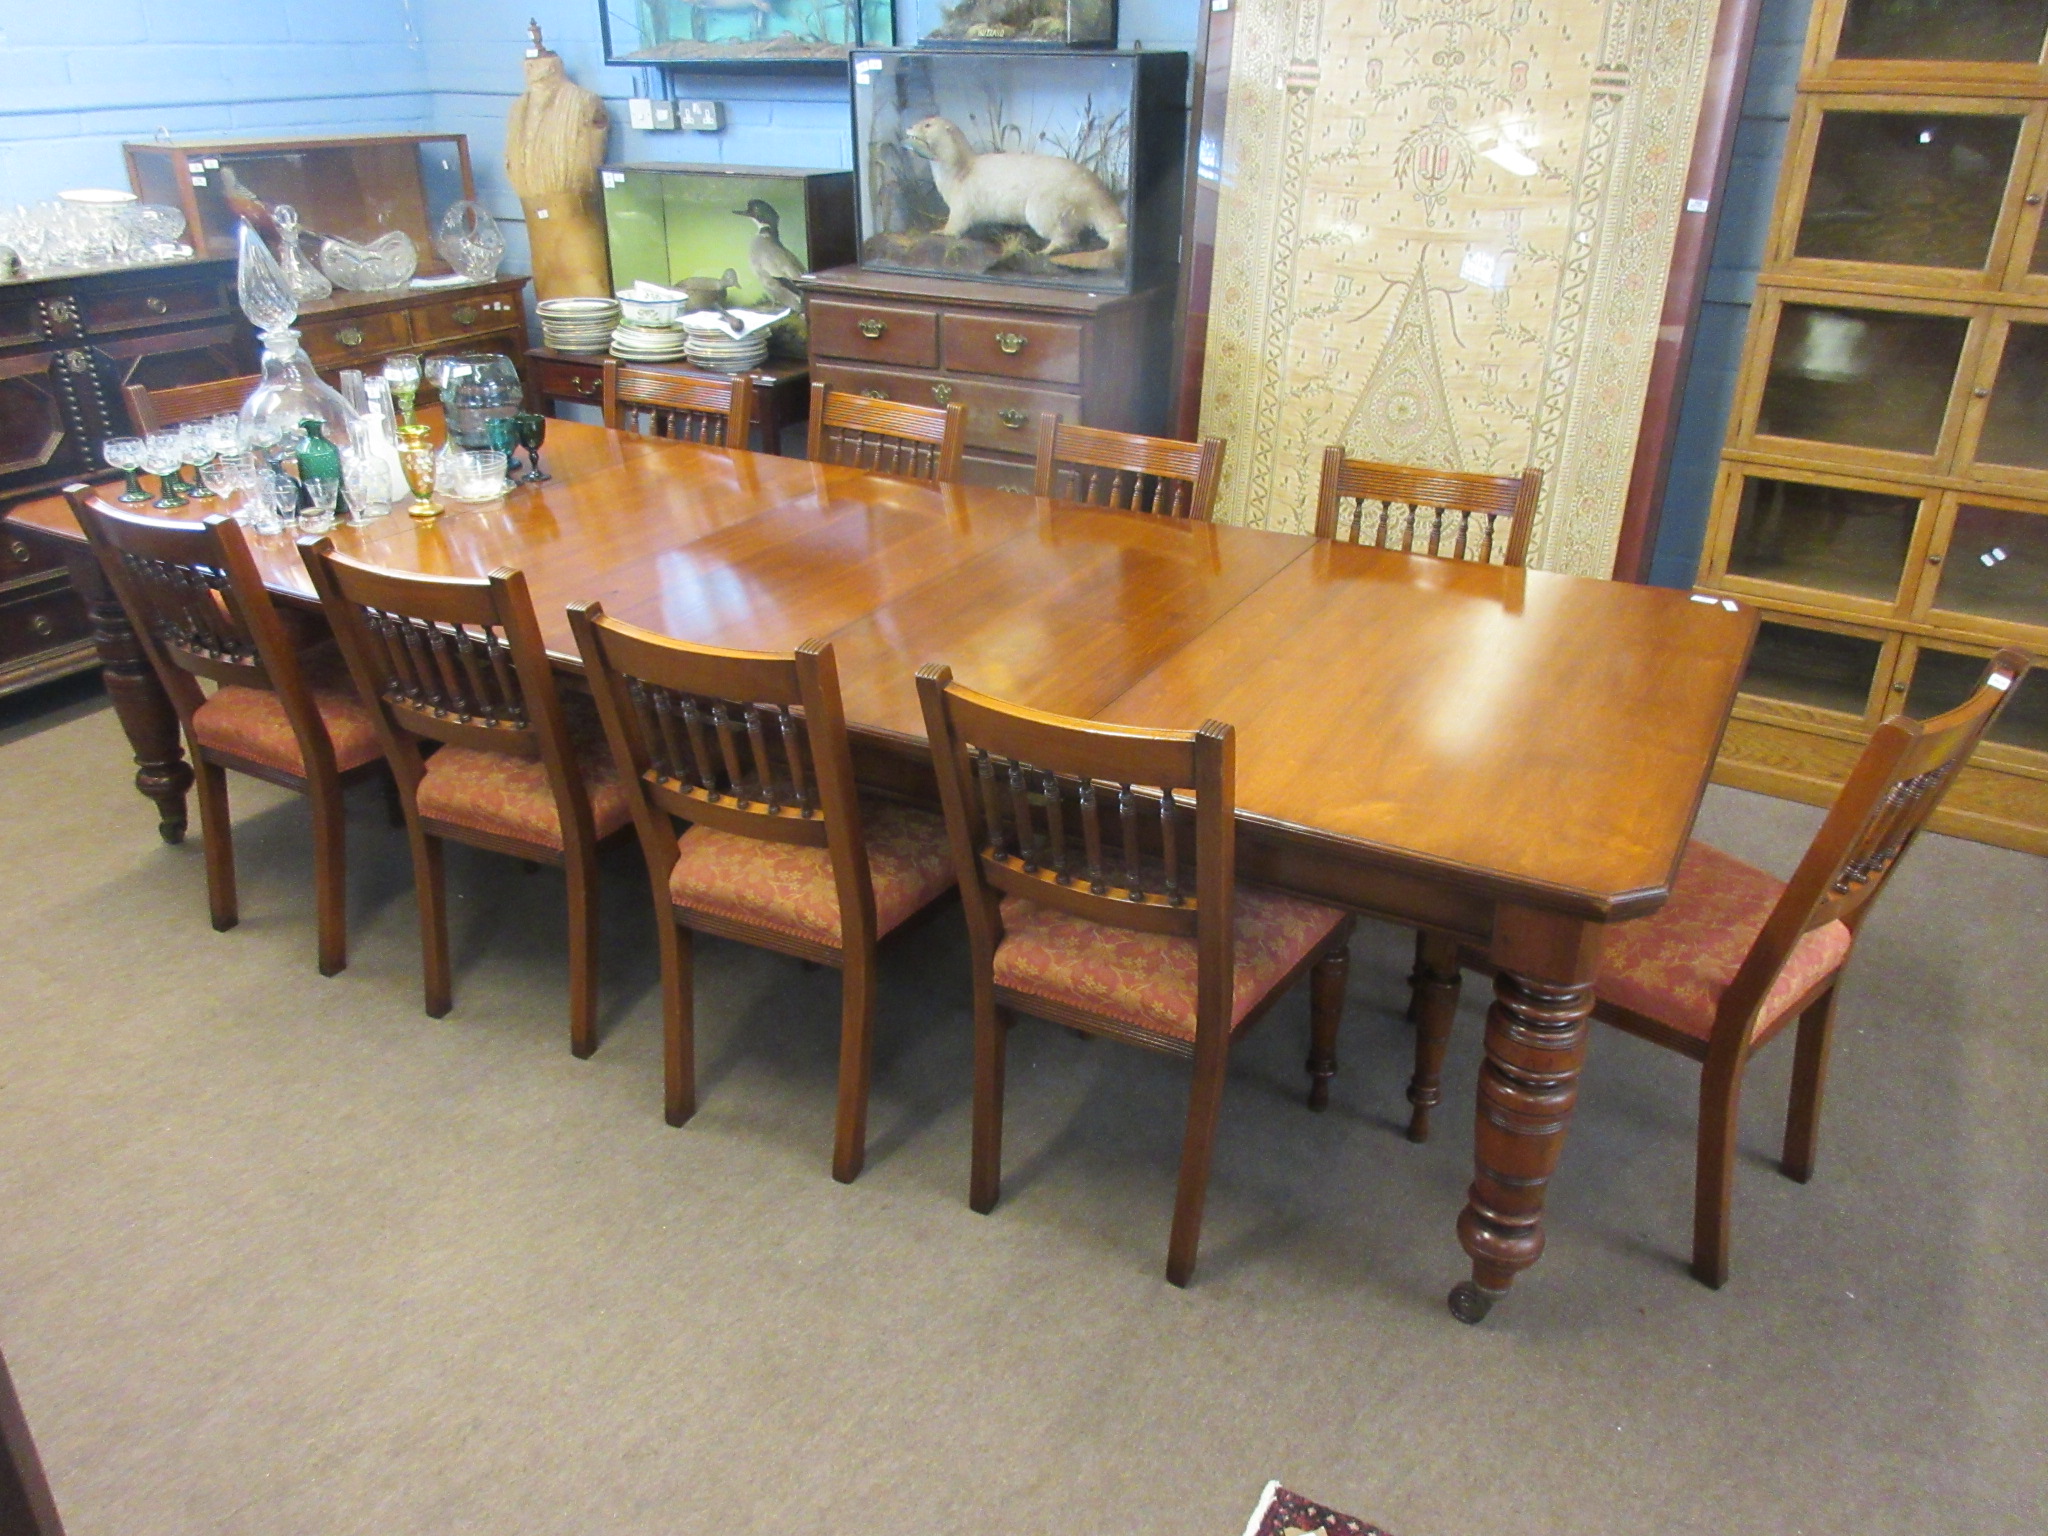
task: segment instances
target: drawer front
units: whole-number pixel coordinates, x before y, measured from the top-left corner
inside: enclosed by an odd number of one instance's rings
[[[301,323],[300,329],[303,348],[317,366],[328,369],[354,366],[406,348],[411,342],[404,312],[385,312],[374,314]]]
[[[943,363],[947,370],[994,375],[1059,384],[1079,385],[1083,376],[1081,371],[1084,328],[1080,323],[949,311],[940,319]]]
[[[219,282],[198,283],[147,285],[106,292],[89,292],[77,298],[84,328],[90,334],[226,316],[230,312],[226,290]]]
[[[505,294],[451,299],[417,307],[411,311],[411,340],[416,345],[424,347],[446,342],[460,342],[472,336],[518,328],[523,324],[522,306],[516,298]]]
[[[529,361],[535,383],[535,393],[542,397],[601,403],[603,394],[601,365],[594,363],[588,366],[530,357]]]
[[[84,603],[67,584],[36,595],[0,604],[0,658],[11,660],[71,645],[90,637],[90,623]]]
[[[1035,455],[1041,413],[1051,411],[1072,422],[1080,419],[1082,401],[1078,395],[961,378],[831,364],[815,364],[811,373],[830,387],[910,404],[929,405],[961,404],[965,411],[964,443],[969,447],[1030,456]]]
[[[35,343],[43,338],[43,327],[41,311],[36,301],[18,295],[10,297],[0,297],[0,347]]]
[[[61,546],[37,533],[0,521],[0,591],[26,579],[65,569],[65,561]]]
[[[963,453],[961,463],[961,478],[964,483],[995,488],[1028,495],[1033,491],[1035,468],[1034,463],[977,451]]]
[[[873,305],[818,299],[809,306],[810,346],[811,354],[910,367],[935,367],[938,362],[938,315],[934,312],[889,305]]]

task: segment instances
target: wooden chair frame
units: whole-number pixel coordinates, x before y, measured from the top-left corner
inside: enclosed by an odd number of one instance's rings
[[[422,939],[425,1012],[442,1018],[452,1006],[443,845],[445,839],[564,869],[567,883],[572,1051],[583,1058],[596,1049],[597,837],[590,803],[524,574],[502,566],[483,579],[428,577],[366,565],[337,552],[330,538],[302,540],[302,555],[363,699],[370,704],[398,788],[414,864]],[[422,814],[417,797],[427,768],[421,740],[540,759],[561,821],[563,847],[492,833]]]
[[[190,421],[238,410],[261,380],[258,374],[153,390],[142,384],[127,384],[123,390],[129,413],[138,431],[145,435]]]
[[[1490,560],[1498,541],[1494,518],[1511,518],[1502,564],[1516,568],[1525,565],[1542,483],[1542,471],[1531,466],[1518,475],[1498,476],[1407,467],[1346,458],[1340,444],[1325,449],[1319,484],[1315,537],[1338,540],[1343,501],[1383,503],[1387,510],[1373,536],[1366,538],[1362,509],[1354,505],[1350,533],[1343,541],[1451,558]],[[1409,507],[1411,515],[1400,523],[1400,543],[1385,543],[1396,524],[1393,507]],[[1415,529],[1425,511],[1432,513],[1422,547],[1415,543]],[[1483,549],[1474,538],[1476,516],[1485,518]],[[1447,527],[1450,513],[1463,515]]]
[[[1059,496],[1056,484],[1062,472],[1072,473],[1075,494],[1063,499],[1193,521],[1211,521],[1225,450],[1224,440],[1210,436],[1198,444],[1065,423],[1057,413],[1041,413],[1033,493],[1045,497]]]
[[[1313,973],[1310,1068],[1320,1089],[1333,1071],[1352,923],[1347,917],[1233,1027],[1234,807],[1234,734],[1230,726],[1210,720],[1194,731],[1157,731],[1079,720],[1008,704],[953,683],[949,667],[928,664],[916,675],[971,939],[975,1016],[974,1102],[970,1206],[987,1214],[999,1199],[1006,1040],[1019,1012],[1193,1060],[1193,1076],[1167,1267],[1170,1283],[1188,1285],[1194,1269],[1230,1046],[1306,973]],[[1197,1022],[1192,1043],[1002,987],[994,981],[994,959],[1005,933],[999,902],[1012,893],[1110,926],[1193,938],[1198,947]],[[1114,786],[1124,869],[1095,869],[1108,855],[1091,810],[1106,786]],[[1088,796],[1078,803],[1088,878],[1065,867],[1064,792],[1069,785]],[[1034,785],[1050,832],[1041,844],[1005,834],[1003,822],[1032,827]],[[1194,851],[1195,887],[1191,901],[1174,874],[1180,847]],[[1136,861],[1158,854],[1165,876],[1158,881]]]
[[[295,635],[265,587],[241,526],[230,516],[216,513],[196,523],[143,515],[105,503],[87,485],[73,484],[63,491],[179,718],[196,778],[212,927],[221,932],[236,926],[239,917],[227,768],[306,795],[313,819],[319,970],[330,977],[346,967],[346,856],[344,787],[385,771],[375,760],[343,773],[300,663],[303,628]],[[193,729],[193,716],[207,698],[199,679],[272,691],[292,728],[308,772],[302,777],[268,764],[202,745]]]
[[[654,435],[711,447],[748,449],[754,413],[754,386],[748,374],[737,374],[714,380],[645,367],[633,367],[607,357],[602,366],[603,425],[613,430],[642,431],[636,423],[643,412],[649,419],[646,431]],[[624,417],[631,412],[636,424],[628,425]]]
[[[1897,714],[1877,728],[1719,1003],[1706,1041],[1659,1020],[1602,999],[1595,1002],[1594,1017],[1699,1062],[1702,1068],[1695,1176],[1693,1276],[1712,1288],[1725,1284],[1729,1269],[1732,1194],[1741,1086],[1751,1056],[1786,1026],[1761,1039],[1764,1003],[1803,936],[1836,920],[1849,928],[1853,943],[1839,964],[1773,1018],[1797,1019],[1793,1075],[1780,1164],[1787,1177],[1804,1184],[1812,1177],[1839,984],[1872,903],[2030,667],[2026,654],[2009,648],[1994,655],[1974,696],[1954,709],[1921,723]],[[1435,1041],[1418,1038],[1417,1075],[1440,1070],[1447,1016]],[[1485,957],[1467,956],[1464,963],[1486,970]],[[1448,982],[1454,1012],[1457,983],[1455,971]]]
[[[835,464],[895,477],[947,482],[958,481],[965,428],[965,408],[956,402],[942,408],[875,399],[831,388],[821,380],[812,383],[806,457],[813,462]]]

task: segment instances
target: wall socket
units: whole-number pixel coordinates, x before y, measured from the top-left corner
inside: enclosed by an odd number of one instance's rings
[[[721,104],[715,101],[701,100],[674,101],[665,99],[636,97],[629,100],[629,124],[636,129],[650,131],[686,130],[720,132],[724,126]]]

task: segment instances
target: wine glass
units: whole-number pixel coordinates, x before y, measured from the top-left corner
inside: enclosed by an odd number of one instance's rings
[[[401,444],[399,455],[407,484],[414,498],[407,510],[416,519],[426,520],[438,517],[443,509],[432,500],[436,482],[436,455],[427,427],[410,423],[400,429]]]
[[[383,377],[390,386],[394,402],[400,411],[403,423],[413,425],[417,396],[422,380],[422,361],[418,354],[398,354],[385,359],[382,371]]]
[[[176,474],[182,463],[180,438],[174,433],[150,433],[144,440],[140,467],[159,479],[159,495],[150,505],[157,510],[175,510],[185,507],[188,503]]]
[[[202,470],[215,456],[211,425],[203,420],[181,424],[177,433],[180,446],[181,464],[191,466],[189,474],[184,475],[187,493],[194,500],[216,500],[216,493],[204,485]]]
[[[126,488],[117,499],[123,503],[140,503],[150,501],[150,494],[142,487],[137,471],[142,467],[143,439],[135,437],[120,437],[106,440],[102,445],[102,457],[109,467],[125,472]]]
[[[301,532],[317,534],[331,530],[335,522],[336,506],[341,486],[340,480],[316,476],[303,482],[310,505],[299,514],[298,523]]]
[[[343,469],[343,487],[349,510],[349,522],[359,524],[373,518],[388,515],[390,495],[386,468],[370,450],[351,445],[341,449]]]
[[[527,450],[529,467],[523,482],[529,484],[546,482],[552,479],[541,467],[539,453],[546,436],[546,416],[536,412],[520,412],[514,417],[518,442]]]
[[[516,465],[516,453],[518,442],[517,426],[514,417],[508,415],[487,418],[483,424],[485,437],[491,448],[504,456],[505,465],[508,471]]]

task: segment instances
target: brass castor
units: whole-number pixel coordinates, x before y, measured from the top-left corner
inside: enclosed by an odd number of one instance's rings
[[[1473,1326],[1484,1320],[1494,1305],[1506,1292],[1487,1290],[1468,1278],[1458,1283],[1449,1294],[1448,1306],[1451,1313],[1458,1321]]]

